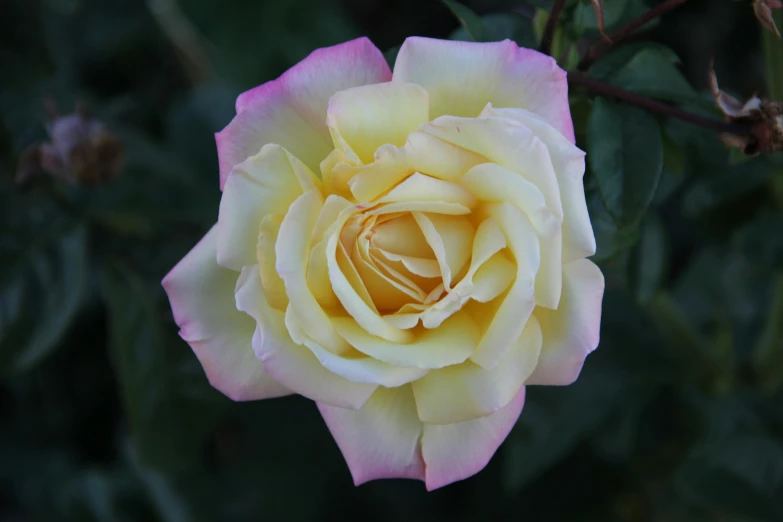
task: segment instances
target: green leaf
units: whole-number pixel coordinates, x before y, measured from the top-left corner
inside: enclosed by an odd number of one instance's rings
[[[637,243],[640,234],[638,224],[633,223],[622,227],[618,226],[605,208],[598,191],[594,190],[587,195],[588,209],[596,240],[597,250],[592,260],[598,263],[610,261],[627,251]]]
[[[0,366],[6,370],[22,372],[30,369],[51,353],[57,346],[83,305],[88,294],[90,274],[87,249],[87,234],[83,226],[75,226],[63,217],[40,230],[32,237],[20,234],[13,238],[6,238],[5,244],[0,248],[2,292],[0,296],[0,344],[3,348],[0,354]]]
[[[551,11],[553,0],[529,0],[524,3],[526,3],[533,7],[545,10],[548,12]]]
[[[453,0],[443,0],[444,3],[459,21],[463,28],[467,31],[468,35],[473,41],[480,42],[485,41],[485,29],[483,25],[482,20],[477,14],[467,7],[460,3]]]
[[[783,40],[779,39],[772,31],[764,30],[762,33],[765,69],[767,77],[767,97],[772,100],[777,101],[783,101]],[[783,27],[783,10],[775,10],[773,13],[773,19],[778,27]]]
[[[662,284],[666,269],[667,249],[665,231],[659,219],[654,213],[650,213],[645,220],[642,230],[640,240],[631,254],[629,281],[637,300],[641,304],[647,304],[652,300]]]
[[[710,384],[721,371],[721,363],[720,358],[706,338],[700,333],[683,308],[668,292],[659,292],[649,304],[648,310],[650,317],[665,340],[663,344],[680,362],[680,369],[694,381],[703,384]]]
[[[636,93],[668,101],[702,103],[703,99],[699,95],[687,81],[677,67],[679,59],[673,51],[659,44],[645,43],[621,47],[599,60],[591,69],[590,74],[595,78]]]
[[[618,225],[623,226],[636,222],[644,215],[655,194],[662,170],[663,160],[662,139],[659,125],[654,116],[641,109],[598,98],[594,102],[588,125],[587,154],[589,165],[598,185],[605,207]]]
[[[166,134],[167,140],[166,152],[173,152],[187,164],[192,175],[197,174],[196,179],[202,180],[205,186],[214,189],[218,168],[217,152],[214,143],[214,133],[227,125],[235,114],[235,104],[237,89],[220,82],[200,83],[175,103],[174,102],[166,115]]]
[[[685,179],[686,153],[682,145],[677,143],[673,140],[665,133],[663,133],[663,168],[660,180],[653,203],[656,206],[665,203],[677,190],[681,186]]]
[[[773,390],[783,383],[783,320],[783,274],[777,274],[773,283],[773,292],[766,322],[753,351],[752,361],[756,372],[762,384],[766,389]]]
[[[598,33],[600,29],[600,24],[595,3],[590,0],[582,0],[575,6],[573,17],[573,28],[576,35],[580,36],[589,31],[591,32]],[[611,0],[603,3],[603,25],[605,29],[614,26],[621,18],[627,7],[627,0]]]
[[[684,196],[682,203],[683,213],[687,216],[696,216],[715,209],[720,206],[729,203],[749,194],[763,186],[774,172],[774,168],[764,158],[758,157],[745,163],[731,166],[725,165],[714,165],[705,176],[691,184]]]
[[[592,111],[592,99],[580,96],[570,96],[569,102],[574,129],[578,146],[585,148],[586,137],[589,118]]]
[[[175,325],[164,325],[160,320],[168,314],[157,305],[153,290],[140,276],[117,261],[104,271],[102,283],[103,296],[108,309],[110,346],[134,443],[145,466],[163,470],[176,470],[186,465],[202,451],[206,435],[210,432],[219,410],[220,395],[209,388],[194,356],[186,344],[176,334]]]
[[[741,515],[760,521],[783,520],[783,448],[771,438],[760,432],[723,438],[700,445],[686,461],[677,474],[676,483],[682,492],[699,504],[709,507],[719,513]]]
[[[527,396],[524,413],[513,429],[504,445],[505,464],[504,473],[504,486],[512,491],[518,491],[553,465],[567,456],[581,440],[585,439],[611,412],[622,396],[621,391],[628,383],[620,376],[615,374],[611,369],[592,364],[582,372],[579,379],[570,387],[530,387]]]
[[[194,520],[193,510],[184,495],[179,492],[170,477],[153,469],[147,468],[132,444],[126,444],[125,451],[125,458],[144,486],[146,490],[151,503],[154,507],[161,521],[166,522],[186,522]]]
[[[484,42],[501,41],[507,39],[512,40],[522,47],[534,48],[537,42],[531,20],[514,13],[491,13],[480,18],[484,28]],[[464,41],[472,41],[473,39],[465,27],[460,26],[448,37],[453,40]]]

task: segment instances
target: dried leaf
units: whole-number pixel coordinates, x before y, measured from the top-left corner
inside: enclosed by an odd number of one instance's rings
[[[708,77],[709,86],[714,97],[717,105],[724,115],[731,118],[737,118],[750,116],[753,111],[759,109],[762,101],[756,96],[751,97],[747,102],[741,102],[734,97],[720,90],[717,80],[712,61],[709,66]]]
[[[783,7],[783,3],[779,0],[754,0],[753,4],[755,15],[765,28],[776,34],[779,39],[781,35],[777,27],[773,18],[772,11],[773,8],[779,8]]]
[[[601,34],[606,41],[610,43],[612,42],[608,35],[605,33],[604,22],[604,13],[603,0],[591,0],[596,12],[597,17],[599,26],[599,30]]]
[[[775,152],[783,150],[783,104],[777,102],[763,101],[755,94],[743,103],[736,98],[720,90],[712,62],[711,61],[708,73],[708,82],[716,103],[728,122],[747,126],[747,131],[740,134],[734,133],[725,133],[721,135],[721,139],[727,146],[740,149],[749,156],[767,152]]]

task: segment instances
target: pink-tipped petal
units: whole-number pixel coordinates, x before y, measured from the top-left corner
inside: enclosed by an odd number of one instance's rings
[[[164,279],[162,283],[169,297],[175,320],[180,329],[180,336],[189,343],[202,365],[212,386],[236,401],[262,399],[291,394],[289,390],[268,376],[253,351],[251,342],[255,328],[255,320],[236,309],[234,301],[234,289],[239,273],[220,267],[216,260],[217,227],[213,227],[195,247],[178,263]]]
[[[599,342],[601,311],[604,288],[604,279],[600,270],[592,261],[582,259],[563,265],[563,292],[559,308],[555,310],[537,308],[534,313],[541,325],[543,340],[542,348],[536,370],[526,382],[527,385],[568,385],[576,380],[583,366],[586,357],[597,347]]]
[[[541,116],[571,141],[575,141],[568,100],[568,87],[565,71],[558,67],[554,59],[531,49],[520,48],[512,41],[486,43],[462,42],[415,37],[406,39],[400,50],[394,68],[393,81],[416,83],[424,87],[430,95],[430,119],[444,115],[477,117],[489,101],[496,107],[511,107],[527,109]]]
[[[422,424],[417,415],[413,395],[409,386],[391,389],[379,387],[361,409],[357,411],[334,407],[319,403],[318,407],[325,421],[336,441],[350,469],[355,484],[359,485],[370,480],[389,478],[406,478],[424,480],[424,470],[419,443],[422,432]]]
[[[482,470],[511,431],[523,408],[525,396],[524,386],[508,404],[491,415],[460,423],[444,425],[425,424],[421,441],[422,451],[426,469],[425,478],[426,488],[430,491],[467,478]]]
[[[332,149],[330,135],[325,122],[329,98],[338,91],[362,85],[390,81],[391,74],[383,54],[366,38],[360,38],[342,44],[317,50],[278,78],[240,95],[236,102],[237,115],[227,127],[216,135],[219,160],[221,189],[233,167],[256,153],[267,143],[275,143],[284,147],[316,173],[320,163]]]

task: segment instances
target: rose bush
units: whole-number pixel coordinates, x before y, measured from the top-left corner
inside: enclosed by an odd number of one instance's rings
[[[235,119],[217,135],[222,195],[217,223],[163,281],[181,334],[197,355],[212,385],[234,400],[253,400],[297,393],[314,400],[348,463],[356,484],[377,478],[400,477],[423,479],[431,490],[481,471],[512,428],[523,407],[526,384],[566,385],[576,380],[587,355],[597,346],[604,281],[599,269],[587,259],[596,249],[583,189],[584,155],[574,144],[565,73],[549,57],[510,42],[468,43],[410,37],[400,49],[392,75],[382,54],[365,38],[316,51],[278,79],[238,96]]]

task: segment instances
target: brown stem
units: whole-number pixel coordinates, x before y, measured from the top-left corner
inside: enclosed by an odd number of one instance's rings
[[[645,108],[651,111],[679,119],[700,127],[722,133],[729,133],[737,135],[746,135],[750,133],[750,125],[724,122],[713,118],[705,117],[686,111],[672,105],[653,99],[642,96],[615,86],[598,81],[581,72],[568,72],[568,80],[570,85],[576,85],[584,87],[598,94],[621,100],[628,103]]]
[[[582,58],[577,65],[577,70],[585,70],[607,52],[615,45],[631,36],[638,29],[688,0],[665,0],[638,17],[628,22],[626,25],[609,35],[610,41],[601,40],[595,43]]]
[[[550,55],[555,32],[562,11],[567,0],[555,0],[543,34],[540,46],[540,51],[545,54]]]

